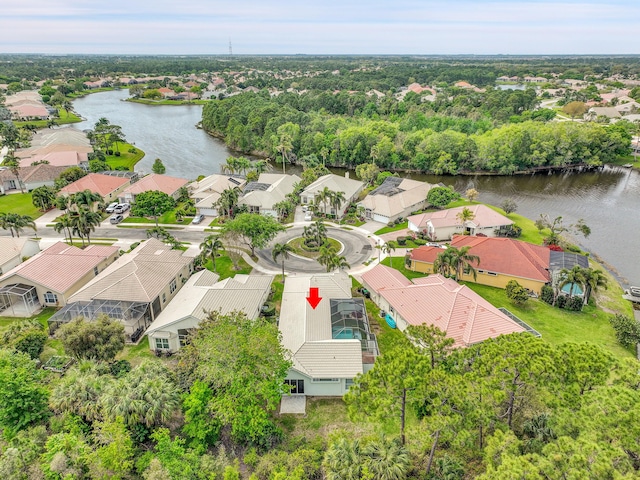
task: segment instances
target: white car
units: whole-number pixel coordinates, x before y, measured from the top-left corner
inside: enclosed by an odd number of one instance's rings
[[[118,202],[111,202],[105,209],[105,211],[108,213],[113,213],[116,207],[119,205]]]
[[[308,211],[307,211],[304,218],[305,221],[311,221],[312,219],[312,213]]]
[[[114,209],[114,213],[122,214],[129,210],[130,206],[130,204],[128,203],[120,203],[122,204],[117,204],[115,208]]]

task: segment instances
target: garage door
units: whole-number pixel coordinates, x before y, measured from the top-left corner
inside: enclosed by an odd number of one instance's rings
[[[385,216],[373,213],[373,220],[376,222],[378,222],[386,224],[389,222],[389,218]]]
[[[199,214],[201,214],[205,216],[210,216],[214,217],[217,216],[217,211],[216,209],[208,208],[200,208],[199,210]]]

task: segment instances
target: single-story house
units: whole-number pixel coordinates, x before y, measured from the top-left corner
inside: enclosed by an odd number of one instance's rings
[[[54,186],[55,180],[68,168],[63,166],[57,166],[45,164],[40,164],[34,166],[20,167],[19,172],[20,181],[25,191],[30,191],[41,186]],[[20,186],[16,177],[10,169],[0,171],[0,194],[4,194],[10,191],[16,190],[20,190]]]
[[[27,156],[19,156],[20,160],[20,167],[26,167],[31,166],[35,163],[46,162],[48,165],[68,168],[76,166],[88,171],[88,153],[75,150],[65,146],[50,148],[41,148],[37,151],[31,150]],[[25,153],[20,154],[25,155]]]
[[[613,107],[591,107],[588,111],[584,116],[585,120],[589,120],[593,121],[600,117],[606,117],[610,119],[617,119],[621,118],[620,112]]]
[[[480,260],[479,264],[471,264],[478,274],[475,281],[471,273],[463,273],[462,280],[501,288],[505,288],[509,280],[515,280],[524,287],[538,294],[543,286],[551,282],[550,265],[550,250],[546,247],[508,238],[473,237],[461,235],[456,235],[451,242],[451,246],[458,248],[469,246],[468,254],[478,256]],[[434,247],[422,246],[411,251],[409,255],[409,269],[424,273],[433,273],[433,264],[437,257],[444,250]]]
[[[129,178],[120,177],[95,173],[89,173],[89,174],[62,188],[59,193],[66,196],[87,190],[100,195],[105,203],[109,203],[118,200],[120,194],[125,188],[129,186],[131,182]]]
[[[41,120],[48,120],[50,117],[50,111],[42,104],[32,104],[24,103],[26,104],[6,106],[11,113],[13,119],[18,121]]]
[[[454,347],[466,347],[500,335],[527,331],[531,329],[514,320],[467,287],[441,275],[435,275],[409,280],[397,270],[383,265],[378,265],[362,275],[363,284],[371,293],[371,298],[381,310],[388,325],[404,332],[410,325],[417,326],[424,324],[435,326],[454,340]]]
[[[245,185],[242,196],[239,200],[238,205],[247,205],[249,212],[272,216],[278,218],[278,213],[274,205],[285,200],[287,195],[293,192],[295,188],[295,184],[302,180],[296,175],[278,174],[262,173],[256,182],[250,182]]]
[[[465,234],[473,236],[480,234],[489,237],[496,237],[496,232],[510,227],[515,222],[484,205],[479,204],[466,207],[459,207],[414,215],[408,217],[408,228],[412,231],[417,233],[421,232],[434,241],[450,240],[455,234]],[[462,223],[458,217],[464,208],[468,209],[473,213],[473,218]]]
[[[367,219],[386,224],[394,221],[399,218],[405,218],[415,211],[424,208],[426,204],[426,198],[428,191],[433,187],[429,183],[395,177],[387,177],[382,184],[370,192],[357,206],[365,208],[365,216]]]
[[[135,203],[135,197],[139,194],[148,191],[160,191],[168,195],[177,200],[180,195],[180,188],[187,185],[188,180],[180,178],[159,174],[152,173],[143,177],[134,183],[126,187],[119,195],[119,202]]]
[[[218,312],[222,314],[228,314],[235,311],[243,312],[248,318],[253,319],[258,317],[271,292],[272,276],[264,275],[239,275],[219,281],[219,275],[207,270],[203,270],[194,274],[168,305],[157,317],[149,327],[146,332],[151,350],[167,352],[175,352],[185,345],[190,331],[198,327],[201,321],[207,318],[209,312]]]
[[[66,323],[79,316],[92,320],[101,314],[106,314],[111,318],[121,320],[125,327],[126,341],[135,343],[154,320],[188,280],[193,271],[193,257],[184,256],[182,251],[172,249],[159,240],[152,238],[143,242],[131,252],[122,256],[68,299],[66,307],[59,311],[48,321],[53,331],[62,323]]]
[[[26,237],[0,237],[0,275],[3,275],[24,261],[40,252],[39,241]]]
[[[283,346],[290,351],[293,364],[287,374],[285,383],[290,386],[292,394],[326,396],[342,396],[352,385],[354,377],[371,369],[378,353],[377,340],[370,328],[365,306],[362,298],[352,298],[350,277],[345,273],[290,276],[285,283],[278,326],[281,333]],[[321,301],[313,308],[307,299],[312,289],[316,289]]]
[[[360,193],[364,187],[363,182],[349,178],[349,174],[347,171],[344,176],[329,174],[322,176],[305,188],[301,194],[301,203],[304,205],[317,205],[318,211],[330,215],[334,215],[339,219],[343,217],[349,204],[357,200]],[[335,193],[340,192],[344,194],[345,200],[339,207],[337,211],[328,200],[326,204],[320,202],[316,204],[316,197],[326,188]]]
[[[189,185],[190,197],[194,199],[197,213],[206,216],[218,216],[217,206],[216,204],[219,199],[222,192],[227,189],[237,188],[241,188],[246,184],[246,180],[242,177],[237,175],[213,174]]]
[[[0,277],[0,306],[3,315],[30,317],[43,306],[65,306],[72,295],[100,273],[118,257],[119,247],[91,245],[83,249],[58,242],[13,268]]]

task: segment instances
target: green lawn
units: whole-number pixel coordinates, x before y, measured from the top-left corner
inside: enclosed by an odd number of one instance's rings
[[[128,360],[134,367],[145,359],[155,358],[155,356],[150,349],[149,344],[148,337],[144,336],[137,345],[125,345],[124,349],[116,356],[116,360]]]
[[[121,154],[120,156],[112,155],[106,155],[106,163],[114,170],[120,167],[125,167],[128,171],[133,171],[135,165],[146,155],[143,151],[133,145],[126,143],[117,145]],[[135,153],[130,153],[129,149],[135,149]]]
[[[32,204],[32,193],[19,193],[0,196],[0,213],[13,213],[30,216],[33,220],[39,217],[43,214]]]
[[[517,306],[508,300],[504,291],[498,288],[465,282],[468,287],[480,295],[496,307],[504,307],[542,334],[543,339],[554,345],[569,342],[590,342],[601,346],[619,358],[632,356],[631,352],[620,346],[616,341],[613,329],[609,322],[611,314],[592,306],[585,306],[582,312],[572,312],[553,307],[538,299],[530,299],[522,306]]]
[[[408,228],[408,221],[404,221],[399,224],[392,227],[384,227],[374,232],[375,235],[380,235]]]
[[[231,258],[227,255],[222,255],[216,258],[216,271],[220,276],[221,280],[226,278],[235,276],[237,274],[248,274],[252,271],[252,267],[242,258],[238,261],[239,270],[235,270]],[[208,259],[205,265],[206,269],[213,271],[213,265],[211,259]]]
[[[417,278],[426,276],[426,274],[409,270],[406,268],[404,256],[391,256],[393,257],[388,257],[382,260],[381,264],[389,266],[399,271],[409,279]],[[392,264],[389,263],[392,259]]]
[[[292,240],[287,243],[294,249],[295,254],[308,258],[314,259],[318,258],[320,254],[319,251],[315,251],[307,249],[304,245],[304,240],[301,236]],[[337,251],[339,251],[341,247],[341,243],[332,238],[327,238],[325,244],[327,243]]]
[[[82,121],[82,119],[78,116],[72,112],[69,112],[63,109],[59,109],[59,117],[55,118],[56,124],[59,125],[75,123]],[[14,122],[16,127],[22,127],[28,125],[32,125],[39,129],[43,129],[48,127],[48,120],[38,120],[36,121],[32,121]]]

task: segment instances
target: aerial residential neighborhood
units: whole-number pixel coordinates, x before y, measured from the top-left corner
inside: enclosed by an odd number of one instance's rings
[[[265,56],[233,55],[229,39],[229,56],[28,56],[0,54],[0,472],[9,479],[149,479],[350,480],[558,478],[635,478],[638,474],[638,348],[640,336],[640,274],[630,241],[638,227],[638,114],[640,106],[640,63],[633,57],[541,57]]]

